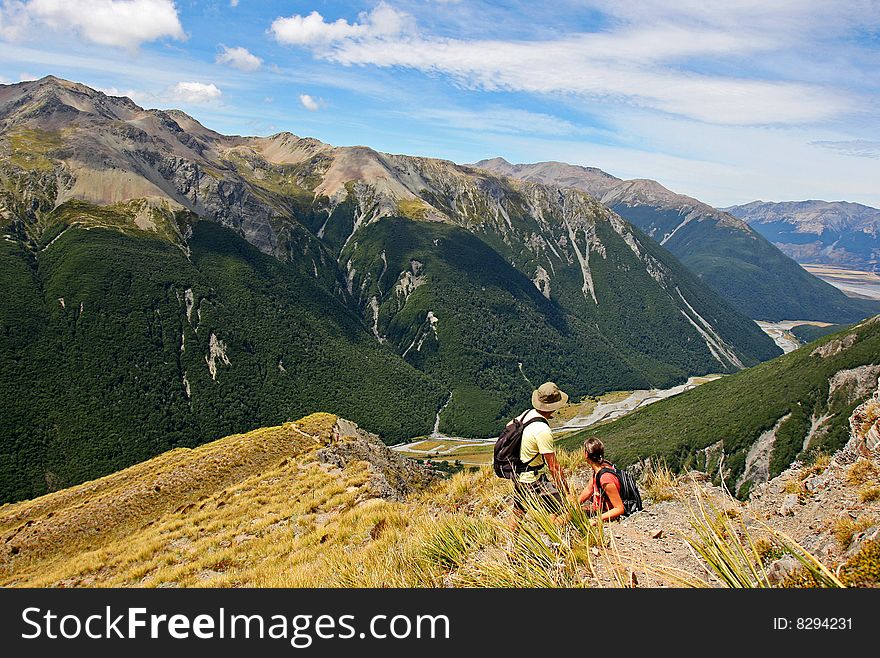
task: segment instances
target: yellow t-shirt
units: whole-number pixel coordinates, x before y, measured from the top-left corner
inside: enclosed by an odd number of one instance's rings
[[[555,445],[553,436],[548,425],[542,422],[535,422],[524,428],[520,452],[520,458],[523,463],[529,463],[529,460],[535,459],[529,465],[533,467],[543,467],[545,462],[541,455],[555,452]],[[536,482],[540,473],[537,471],[526,471],[518,475],[519,481],[523,483]],[[533,409],[519,418],[524,422],[542,416]]]

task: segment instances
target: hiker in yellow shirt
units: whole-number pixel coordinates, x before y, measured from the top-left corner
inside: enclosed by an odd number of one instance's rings
[[[518,474],[514,481],[514,516],[511,527],[516,528],[525,512],[525,505],[539,504],[554,515],[555,519],[561,520],[564,507],[561,492],[569,492],[562,468],[557,459],[554,439],[548,422],[557,410],[567,403],[568,395],[559,389],[554,382],[546,382],[532,393],[532,408],[517,418],[524,423],[534,420],[523,429],[520,453],[521,462],[528,465],[528,469]]]

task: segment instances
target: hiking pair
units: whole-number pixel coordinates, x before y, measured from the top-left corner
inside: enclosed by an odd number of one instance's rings
[[[561,492],[568,492],[568,486],[556,456],[555,444],[548,422],[555,412],[567,403],[569,397],[552,382],[547,382],[532,393],[532,408],[514,419],[505,427],[495,444],[493,465],[496,475],[514,481],[514,511],[517,518],[525,513],[525,504],[538,502],[553,515],[560,515],[564,508]],[[631,474],[616,467],[604,458],[604,446],[599,439],[590,439],[584,445],[586,462],[593,470],[592,482],[577,496],[577,502],[582,505],[589,501],[592,509],[606,522],[642,509],[641,497],[635,481]],[[543,471],[546,465],[549,470],[549,476]]]

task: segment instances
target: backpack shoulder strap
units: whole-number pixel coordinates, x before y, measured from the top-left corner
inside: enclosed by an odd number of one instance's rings
[[[616,468],[603,467],[596,473],[595,478],[594,489],[600,492],[603,497],[607,497],[607,494],[601,486],[600,482],[601,476],[607,473],[613,473],[618,480],[618,488],[620,489],[621,485],[621,481]]]
[[[522,428],[523,430],[529,425],[536,422],[542,422],[549,427],[548,421],[542,416],[538,416],[522,423]],[[539,452],[526,463],[528,470],[540,470],[543,466],[536,468],[531,466],[531,463],[536,460],[541,453]],[[526,414],[529,412],[527,410]],[[522,417],[526,416],[524,414]]]

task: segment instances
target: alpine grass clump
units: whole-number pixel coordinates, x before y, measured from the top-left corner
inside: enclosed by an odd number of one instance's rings
[[[800,564],[802,572],[815,587],[845,587],[841,580],[810,553],[787,535],[764,524],[761,529],[769,536],[762,541],[752,537],[758,528],[747,526],[741,514],[730,514],[718,510],[698,491],[696,509],[691,510],[691,526],[695,534],[687,538],[687,542],[705,562],[711,572],[723,586],[734,588],[768,588],[773,586],[765,566],[769,554],[776,550],[792,555]]]
[[[677,490],[682,476],[676,475],[664,460],[662,460],[655,464],[652,462],[643,473],[640,480],[646,494],[654,503],[678,499],[680,496]]]

